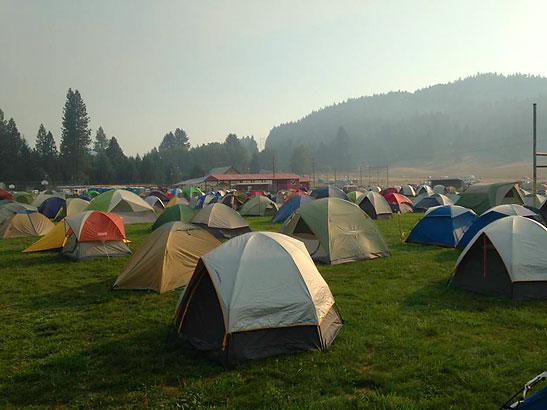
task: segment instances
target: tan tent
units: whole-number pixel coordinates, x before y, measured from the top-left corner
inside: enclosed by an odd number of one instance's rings
[[[39,251],[59,249],[63,247],[65,240],[66,235],[65,226],[65,221],[63,218],[59,223],[44,236],[21,252],[34,252]]]
[[[67,199],[67,216],[71,216],[75,215],[84,211],[89,204],[89,203],[90,202],[80,198],[71,198]]]
[[[37,212],[19,212],[13,214],[5,219],[0,226],[0,238],[6,239],[9,238],[14,238],[40,236],[45,235],[52,230],[55,226],[47,217]]]
[[[276,203],[272,201],[268,198],[260,195],[256,195],[244,203],[240,210],[240,214],[243,216],[256,216],[275,215],[279,208]]]
[[[151,233],[129,260],[124,270],[113,285],[115,289],[149,289],[162,293],[186,285],[190,279],[200,257],[222,244],[208,232],[196,226],[179,222],[167,222]]]
[[[231,238],[246,232],[250,232],[251,230],[248,223],[235,211],[231,208],[221,203],[217,203],[205,206],[192,218],[191,222],[199,225],[206,229],[219,239],[226,238]]]

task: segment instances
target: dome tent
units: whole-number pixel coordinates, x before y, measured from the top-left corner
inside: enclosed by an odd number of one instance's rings
[[[168,222],[178,221],[186,223],[190,222],[197,212],[198,211],[187,205],[179,204],[166,209],[158,218],[154,223],[150,229],[154,230]]]
[[[338,198],[350,201],[349,200],[348,196],[340,189],[335,186],[331,185],[319,187],[313,190],[310,195],[317,199],[335,197],[333,198]]]
[[[303,241],[313,259],[328,264],[337,264],[366,259],[370,259],[389,255],[389,250],[374,221],[355,204],[338,198],[324,198],[303,205],[286,221],[282,228],[281,232]]]
[[[392,217],[392,210],[389,204],[381,194],[372,191],[368,191],[367,193],[362,195],[357,199],[356,203],[367,215],[373,219],[388,219]]]
[[[120,189],[109,190],[93,198],[85,211],[96,210],[110,213],[114,213],[122,217],[124,224],[154,222],[157,218],[153,208],[140,197],[132,192]]]
[[[478,215],[497,205],[506,204],[514,204],[523,205],[524,201],[517,184],[513,182],[504,182],[500,183],[479,183],[469,186],[466,191],[462,192],[456,204],[474,210]]]
[[[547,240],[547,228],[533,220],[519,216],[509,216],[492,222],[477,233],[461,253],[456,263],[454,271],[450,281],[450,286],[479,293],[495,296],[519,299],[524,298],[547,298],[547,254],[544,250],[544,245]]]
[[[55,225],[46,217],[38,212],[32,207],[26,206],[18,208],[24,204],[13,203],[4,205],[0,208],[0,237],[1,239],[41,236],[45,235],[53,229]]]
[[[234,191],[225,195],[223,198],[221,198],[219,202],[230,207],[235,210],[240,210],[242,206],[247,200],[247,196],[243,193],[238,191]]]
[[[165,208],[169,208],[173,207],[177,205],[190,205],[189,201],[186,198],[173,196],[165,206]]]
[[[81,198],[70,198],[68,199],[67,200],[67,216],[72,216],[79,213],[83,212],[88,205],[89,205],[89,201],[86,200]]]
[[[122,218],[115,214],[98,211],[87,211],[70,217],[65,218],[65,231],[66,239],[60,254],[74,260],[93,259],[105,257],[113,257],[130,255],[131,251],[127,246],[124,225]]]
[[[43,201],[38,208],[38,212],[50,219],[60,220],[66,216],[66,208],[67,210],[66,200],[62,198],[53,196]]]
[[[233,238],[200,258],[194,273],[177,306],[172,335],[173,340],[180,342],[185,346],[206,352],[210,357],[229,365],[247,359],[257,359],[284,353],[311,350],[326,350],[333,341],[342,325],[342,320],[336,310],[334,299],[327,284],[318,271],[303,244],[299,241],[278,233],[266,232],[252,232]]]
[[[190,222],[201,226],[219,239],[231,238],[251,231],[248,223],[235,211],[231,208],[221,203],[217,203],[208,205],[198,211]]]
[[[278,207],[276,203],[272,201],[268,198],[264,196],[255,195],[244,204],[239,211],[242,216],[257,216],[274,215],[278,211]]]
[[[388,194],[383,197],[389,204],[393,212],[402,213],[400,214],[414,212],[413,203],[405,196],[400,194],[396,194],[392,193],[393,194]]]
[[[13,200],[19,203],[28,204],[32,204],[34,200],[34,198],[31,193],[25,192],[17,192],[13,193]]]
[[[162,200],[158,197],[154,195],[150,195],[145,198],[144,199],[146,203],[147,203],[156,211],[162,212],[165,208],[165,206]]]
[[[9,192],[5,190],[0,188],[0,200],[12,200],[14,199],[12,194]]]
[[[416,196],[416,191],[413,186],[406,184],[408,185],[403,185],[400,190],[399,193],[406,196],[412,196],[412,197]]]
[[[59,223],[52,228],[46,235],[42,237],[37,241],[22,251],[24,253],[29,252],[33,252],[49,250],[59,250],[63,247],[65,240],[66,235],[65,222],[63,218]]]
[[[359,190],[354,190],[356,191],[352,191],[347,194],[349,199],[353,202],[355,203],[360,196],[364,194],[365,193]]]
[[[459,206],[449,206],[440,206],[429,208],[422,219],[413,228],[406,240],[407,243],[415,243],[451,247],[455,247],[460,239],[469,227],[476,221],[477,217],[473,211]]]
[[[465,233],[458,243],[457,247],[466,247],[468,244],[479,231],[489,224],[499,219],[512,215],[516,215],[532,219],[541,223],[543,222],[542,217],[535,212],[520,205],[510,204],[498,205],[486,211],[482,214],[478,218]]]
[[[446,196],[441,194],[434,194],[429,196],[423,197],[415,201],[413,206],[415,212],[425,212],[427,209],[438,206],[453,205],[453,201]]]
[[[41,204],[48,199],[56,197],[64,200],[66,196],[65,195],[64,193],[61,193],[49,190],[47,190],[39,193],[34,199],[32,203],[32,205],[36,207],[40,207]]]
[[[424,195],[430,196],[434,194],[434,192],[432,188],[428,185],[424,185],[426,184],[422,185],[421,185],[416,192],[416,194],[417,196],[426,194]]]
[[[300,195],[292,198],[283,205],[276,214],[272,221],[274,223],[283,223],[302,205],[315,200],[316,199],[308,195]]]
[[[130,258],[123,271],[118,277],[113,287],[117,289],[149,289],[161,293],[186,285],[195,269],[199,258],[222,244],[209,233],[194,225],[185,224],[181,222],[169,222],[162,225],[146,238],[139,248]]]

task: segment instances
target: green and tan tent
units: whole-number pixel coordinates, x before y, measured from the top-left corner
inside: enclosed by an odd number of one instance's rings
[[[347,194],[349,199],[353,202],[355,203],[360,196],[363,195],[363,192],[359,190],[354,190],[356,191],[352,191]]]
[[[524,200],[521,194],[517,183],[513,182],[501,182],[499,183],[479,183],[469,186],[466,191],[462,192],[456,204],[474,210],[478,215],[497,205],[506,204],[513,204],[524,205]]]
[[[268,198],[264,196],[259,195],[255,195],[250,199],[244,203],[239,212],[243,216],[256,216],[275,215],[279,208],[276,203],[272,201]]]
[[[152,230],[154,230],[166,223],[171,222],[177,221],[185,223],[189,223],[198,211],[187,205],[179,204],[166,209],[157,219],[152,226]]]
[[[251,231],[248,222],[244,219],[235,211],[231,208],[221,203],[215,203],[206,206],[197,212],[195,216],[192,218],[191,223],[197,224],[207,230],[219,239],[228,239]]]
[[[14,201],[25,204],[29,204],[30,206],[34,200],[34,199],[33,195],[27,192],[16,192],[12,195]]]
[[[120,189],[107,191],[93,198],[86,210],[97,210],[105,212],[114,213],[122,217],[124,224],[155,222],[157,218],[153,208],[140,197],[132,192]]]
[[[196,226],[179,222],[167,222],[151,233],[129,260],[124,270],[117,279],[114,285],[114,289],[144,289],[153,290],[160,293],[186,285],[189,281],[200,257],[222,244],[208,232]]]
[[[81,198],[68,198],[67,201],[67,216],[72,216],[82,212],[86,209],[90,202]]]
[[[355,204],[338,198],[329,197],[310,202],[300,207],[283,225],[281,232],[303,241],[313,259],[317,261],[329,264],[336,264],[360,260],[389,256],[389,250],[373,220]]]

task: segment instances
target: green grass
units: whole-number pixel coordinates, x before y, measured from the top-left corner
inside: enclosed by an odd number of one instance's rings
[[[72,262],[53,252],[25,254],[19,252],[34,239],[5,240],[0,243],[0,407],[17,408],[59,407],[82,408],[178,408],[323,409],[346,408],[388,409],[471,409],[496,408],[526,381],[547,368],[547,351],[543,344],[547,337],[547,303],[538,301],[515,301],[486,297],[447,288],[446,283],[458,254],[456,250],[401,243],[398,219],[377,221],[393,253],[389,258],[319,268],[329,284],[346,322],[328,353],[309,352],[248,362],[228,371],[192,352],[170,348],[166,342],[179,290],[162,294],[134,291],[112,291],[111,287],[127,258],[94,261]],[[127,232],[134,250],[148,233],[147,225],[129,225]],[[266,218],[249,218],[254,230],[279,230]],[[406,214],[400,220],[402,232],[408,232],[419,216]]]

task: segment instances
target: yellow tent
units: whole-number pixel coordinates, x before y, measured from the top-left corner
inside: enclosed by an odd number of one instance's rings
[[[60,248],[64,245],[65,235],[65,220],[63,219],[47,234],[21,252],[32,252],[48,250],[56,249]]]
[[[80,198],[69,198],[67,201],[67,216],[71,216],[75,215],[84,211],[89,204],[89,203],[90,202]]]
[[[165,208],[169,208],[178,204],[189,205],[189,203],[187,199],[179,197],[172,197],[170,201],[165,205]]]
[[[154,290],[160,293],[186,285],[189,281],[200,257],[222,244],[208,232],[192,225],[177,221],[167,223],[154,230],[129,260],[124,270],[113,285],[115,289],[147,289]]]
[[[38,236],[46,235],[55,225],[45,216],[37,212],[32,212],[30,213],[16,213],[9,216],[0,224],[0,238],[16,238]]]

